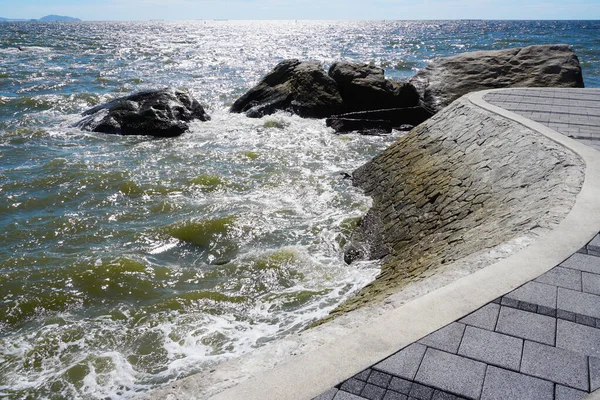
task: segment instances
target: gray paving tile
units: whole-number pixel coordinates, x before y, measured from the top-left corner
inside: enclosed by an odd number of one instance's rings
[[[325,392],[318,396],[312,399],[315,400],[333,400],[339,389],[333,388],[326,392]]]
[[[596,323],[596,318],[588,316],[577,314],[576,313],[576,318],[575,322],[578,324],[586,325],[588,326],[595,327]]]
[[[373,370],[369,368],[370,369],[366,369],[353,376],[354,379],[357,379],[361,381],[365,381],[370,378],[369,377],[369,376]]]
[[[552,400],[554,397],[554,383],[529,376],[491,366],[487,370],[481,400],[507,400],[512,399],[517,400]]]
[[[386,388],[388,387],[392,379],[392,375],[384,373],[385,372],[376,371],[372,371],[367,380],[368,383],[377,385],[381,387]]]
[[[379,363],[372,368],[406,379],[413,380],[419,366],[426,350],[426,346],[416,343],[414,343],[409,346]]]
[[[458,354],[490,364],[514,370],[519,370],[523,344],[523,340],[521,339],[494,332],[489,331],[474,327],[468,326],[465,331],[463,339],[459,349]]]
[[[529,341],[525,341],[521,366],[521,372],[530,375],[534,376],[578,389],[587,391],[589,386],[588,371],[588,357],[563,349],[545,345]]]
[[[583,291],[591,294],[600,295],[600,275],[598,275],[586,272],[582,272],[583,287]]]
[[[561,385],[557,385],[555,391],[555,400],[580,400],[584,398],[588,394],[587,392],[574,389],[566,387]]]
[[[556,287],[533,281],[530,281],[508,294],[504,296],[505,298],[512,299],[532,304],[540,305],[553,308],[556,308]]]
[[[577,316],[576,314],[572,312],[568,312],[563,310],[557,310],[557,318],[567,320],[569,321],[576,322],[576,318]]]
[[[501,305],[509,307],[518,308],[519,302],[518,300],[505,297],[502,297],[501,304]]]
[[[577,314],[584,315],[596,318],[600,318],[600,296],[571,290],[570,289],[558,288],[558,302],[557,309]]]
[[[544,283],[546,284],[563,287],[575,290],[581,290],[582,284],[581,271],[565,268],[560,267],[556,267],[535,279],[536,282]]]
[[[478,398],[481,392],[486,368],[486,364],[434,349],[428,348],[415,378],[417,382],[472,399]]]
[[[457,353],[466,325],[454,322],[434,332],[420,340],[419,343],[441,350],[453,353]]]
[[[334,400],[364,400],[364,398],[341,390],[339,391],[338,391],[334,398]]]
[[[483,329],[493,331],[495,327],[497,321],[500,308],[499,304],[490,303],[464,318],[459,321],[459,322],[477,327]]]
[[[387,389],[371,384],[367,384],[361,393],[360,396],[365,398],[369,400],[383,400],[384,397]]]
[[[594,256],[575,253],[565,261],[559,265],[563,266],[561,267],[569,268],[592,273],[600,274],[600,258]]]
[[[518,309],[531,312],[536,313],[538,310],[538,305],[525,302],[521,301],[519,301],[518,305]],[[539,306],[540,307],[545,307],[543,306]]]
[[[553,345],[555,341],[556,325],[556,319],[551,317],[537,314],[507,307],[501,307],[496,331],[502,333],[509,335]]]
[[[537,309],[537,313],[543,315],[549,316],[552,317],[556,317],[557,315],[557,310],[553,308],[542,306],[538,306]]]
[[[434,392],[434,389],[428,386],[423,385],[416,383],[414,383],[412,387],[410,392],[409,397],[412,398],[420,400],[431,400],[433,396]]]
[[[367,369],[355,375],[353,378],[364,381],[367,381],[372,371],[371,369]]]
[[[592,356],[600,358],[600,329],[595,328],[563,320],[557,320],[557,328],[556,347],[562,348],[568,350],[585,355]]]
[[[408,395],[412,386],[412,382],[401,378],[395,377],[393,377],[390,383],[388,388],[397,392]]]
[[[359,395],[367,384],[363,381],[357,380],[358,379],[351,378],[341,384],[340,389],[340,390],[354,394]]]
[[[406,395],[402,394],[389,390],[388,390],[385,395],[383,400],[408,400],[408,398]]]
[[[600,254],[600,234],[599,234],[595,236],[586,246],[588,249],[593,251],[597,254]]]
[[[590,390],[593,391],[600,389],[600,359],[594,357],[590,357],[589,360],[590,385]]]
[[[432,400],[463,400],[463,398],[449,393],[437,390],[434,393]]]

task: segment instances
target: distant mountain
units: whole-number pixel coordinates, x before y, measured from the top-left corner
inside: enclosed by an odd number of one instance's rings
[[[31,21],[36,22],[34,21],[47,22],[80,22],[80,19],[66,16],[53,15],[49,15],[39,19],[12,19],[8,18],[0,17],[0,22],[16,22]]]
[[[51,15],[49,15],[39,19],[38,21],[45,22],[78,22],[82,21],[80,19],[67,16]]]

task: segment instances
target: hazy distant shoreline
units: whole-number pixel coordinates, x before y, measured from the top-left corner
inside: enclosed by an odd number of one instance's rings
[[[67,16],[53,15],[48,15],[39,19],[12,19],[0,17],[0,22],[82,22],[82,20],[77,18]]]

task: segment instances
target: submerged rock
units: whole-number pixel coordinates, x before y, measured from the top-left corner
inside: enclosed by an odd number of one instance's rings
[[[295,59],[282,61],[257,84],[233,104],[230,111],[236,113],[246,113],[247,117],[257,118],[279,111],[289,111],[302,117],[317,118],[324,118],[341,112],[343,108],[342,100],[335,81],[326,74],[320,64],[312,62],[301,62]]]
[[[208,121],[210,117],[199,103],[190,95],[182,91],[171,89],[161,89],[140,92],[129,96],[118,98],[107,103],[95,107],[86,111],[82,115],[86,117],[74,125],[80,128],[89,131],[112,134],[129,135],[147,135],[159,137],[172,137],[181,135],[189,129],[189,123],[193,120]]]
[[[383,69],[371,65],[342,62],[336,62],[329,69],[329,76],[334,79],[344,102],[344,107],[347,112],[397,108],[418,106],[419,102],[419,95],[416,90],[411,84],[392,81],[385,78]]]
[[[512,87],[584,87],[580,63],[571,46],[565,45],[537,45],[521,48],[516,48],[493,51],[479,51],[461,54],[451,57],[443,58],[430,64],[409,80],[417,89],[425,105],[434,111],[438,111],[463,95],[472,92],[486,89]]]

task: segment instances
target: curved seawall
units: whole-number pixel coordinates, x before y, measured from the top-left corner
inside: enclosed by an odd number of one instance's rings
[[[585,163],[570,150],[534,129],[474,104],[465,96],[399,140],[354,174],[356,183],[374,198],[373,206],[353,236],[353,246],[370,257],[384,257],[380,277],[334,313],[338,318],[296,335],[292,335],[239,358],[216,366],[212,371],[189,377],[154,392],[149,397],[177,399],[209,398],[225,388],[241,383],[216,395],[216,399],[309,399],[409,343],[461,317],[551,268],[589,240],[589,230],[576,209],[588,207],[585,195],[581,206],[582,185],[596,185],[595,175],[584,182]],[[569,234],[575,226],[583,226],[577,233]],[[558,244],[557,236],[567,244]]]
[[[555,226],[569,211],[581,186],[583,178],[582,163],[577,156],[545,137],[519,124],[483,110],[463,97],[409,133],[354,173],[355,183],[374,199],[374,204],[354,234],[354,248],[368,257],[383,260],[382,271],[377,279],[336,312],[346,311],[390,295],[406,284],[432,276],[446,265],[470,255],[517,238],[529,238]]]

